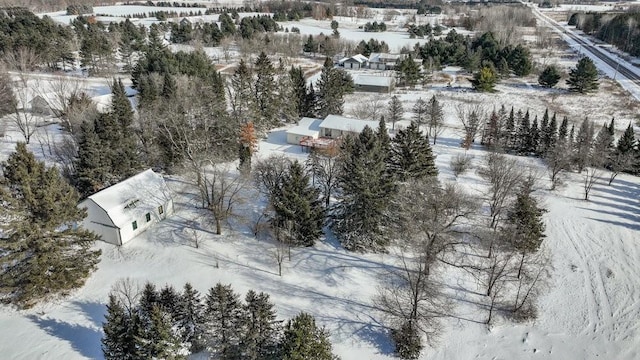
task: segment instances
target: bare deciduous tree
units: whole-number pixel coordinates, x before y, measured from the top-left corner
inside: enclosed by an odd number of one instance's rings
[[[583,176],[583,180],[584,200],[589,200],[589,195],[592,189],[595,184],[600,178],[602,174],[602,170],[598,168],[594,167],[585,167],[585,172]]]
[[[338,154],[339,150],[336,145],[325,150],[317,150],[312,152],[307,159],[307,166],[311,172],[314,185],[321,187],[324,200],[325,200],[325,207],[328,208],[330,204],[330,198],[338,186],[338,172],[340,168],[338,158]]]
[[[211,164],[207,166],[199,168],[200,174],[200,179],[198,182],[198,186],[204,207],[212,213],[216,224],[216,234],[222,234],[222,222],[230,218],[233,214],[234,206],[242,201],[241,195],[247,184],[248,179],[241,174],[231,172],[228,164]]]
[[[19,73],[13,87],[16,100],[13,104],[12,119],[14,124],[18,130],[23,136],[27,144],[29,144],[32,137],[41,121],[41,114],[37,114],[34,110],[34,101],[39,86],[37,80],[29,80],[27,75],[24,73]]]
[[[511,159],[504,155],[496,153],[491,153],[486,156],[486,164],[478,172],[489,184],[489,189],[486,199],[489,205],[490,215],[490,227],[495,229],[498,225],[501,216],[510,199],[515,195],[524,178],[524,173],[521,166],[515,159]]]
[[[570,168],[571,162],[571,158],[572,154],[570,150],[565,146],[563,144],[559,143],[547,152],[545,159],[546,160],[551,182],[551,190],[555,190],[560,183],[560,179],[559,175],[564,171]]]
[[[383,97],[379,96],[375,96],[367,101],[361,101],[357,102],[350,112],[354,117],[361,119],[373,120],[375,121],[379,120],[380,116],[384,116],[386,108],[386,104]]]
[[[118,279],[114,284],[111,289],[111,293],[115,296],[124,307],[126,311],[130,314],[134,312],[138,304],[139,299],[141,294],[141,287],[139,283],[131,278],[127,277]]]
[[[460,104],[456,108],[457,116],[462,125],[464,138],[463,139],[462,145],[465,149],[469,149],[474,141],[477,135],[481,130],[484,125],[486,114],[486,109],[479,104],[468,105]]]

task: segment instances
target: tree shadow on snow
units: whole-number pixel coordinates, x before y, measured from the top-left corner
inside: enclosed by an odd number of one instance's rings
[[[29,315],[28,318],[37,325],[49,335],[60,339],[69,342],[73,349],[85,357],[93,359],[103,359],[103,354],[101,350],[101,341],[103,334],[100,329],[104,320],[104,315],[106,311],[104,304],[94,303],[84,303],[74,302],[73,304],[81,309],[87,317],[96,327],[91,327],[78,324],[69,323],[61,320],[44,317],[40,317],[36,315]]]

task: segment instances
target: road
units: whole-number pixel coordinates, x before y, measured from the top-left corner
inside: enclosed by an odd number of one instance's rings
[[[567,30],[556,22],[545,15],[536,8],[537,7],[532,6],[533,13],[540,19],[559,32],[574,42],[610,67],[617,74],[632,82],[636,85],[640,86],[640,76],[632,70],[632,65],[620,61],[611,54],[602,50],[598,47],[593,45],[586,41],[581,37]]]

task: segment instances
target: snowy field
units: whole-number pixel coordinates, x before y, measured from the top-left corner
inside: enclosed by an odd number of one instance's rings
[[[278,276],[273,243],[254,238],[246,223],[237,220],[224,236],[216,236],[204,215],[194,209],[190,190],[180,178],[169,178],[169,184],[176,195],[177,211],[173,216],[120,249],[101,243],[95,245],[103,250],[102,261],[85,286],[67,298],[49,301],[30,310],[18,311],[6,306],[0,307],[0,348],[13,359],[101,359],[100,340],[105,304],[110,287],[120,278],[129,277],[141,283],[148,281],[180,287],[189,280],[202,293],[218,282],[231,283],[236,291],[243,293],[250,289],[270,293],[282,319],[306,310],[331,331],[335,352],[344,359],[392,359],[392,346],[372,304],[379,278],[398,260],[390,254],[362,254],[345,252],[331,236],[312,248],[294,249],[291,263],[286,260],[282,278]],[[445,330],[438,346],[425,350],[422,359],[637,359],[640,355],[640,302],[640,244],[637,239],[640,228],[640,179],[621,174],[610,187],[603,179],[595,186],[589,202],[582,201],[582,176],[568,173],[560,190],[549,192],[546,177],[536,193],[549,212],[544,215],[547,227],[546,244],[552,256],[554,270],[549,290],[539,299],[540,315],[534,323],[516,324],[499,319],[490,331],[483,323],[487,313],[468,303],[478,300],[475,285],[464,281],[465,274],[450,270],[442,277],[457,305],[453,315],[445,320]],[[467,80],[454,69],[446,69],[451,88],[443,82],[428,88],[397,92],[405,103],[405,126],[412,115],[407,111],[418,97],[428,98],[435,93],[444,105],[448,127],[434,148],[442,182],[456,181],[473,195],[481,196],[486,185],[473,170],[455,179],[448,167],[451,156],[461,153],[459,127],[455,118],[455,105],[462,102],[477,101],[529,106],[541,115],[547,94],[530,85],[502,84],[497,95],[480,95],[470,92]],[[306,155],[296,146],[285,144],[285,129],[276,129],[261,143],[258,156],[280,153],[303,160]],[[0,157],[6,158],[20,138],[19,133],[9,130],[10,137],[0,139]],[[574,107],[575,113],[592,98],[562,94],[556,101]],[[262,204],[259,200],[246,202],[244,214],[250,219]],[[474,157],[475,168],[481,163],[485,151],[474,148],[466,152]],[[538,159],[520,158],[524,167],[543,168]],[[377,95],[352,94],[347,100],[349,107],[356,101]],[[29,147],[40,157],[44,156],[41,148],[35,140]],[[57,124],[38,129],[57,135]],[[200,238],[200,246],[197,250],[193,244],[194,231]],[[619,121],[619,129],[627,125]]]

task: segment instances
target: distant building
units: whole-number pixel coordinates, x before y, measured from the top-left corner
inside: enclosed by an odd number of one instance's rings
[[[376,53],[375,53],[371,53],[369,57],[369,68],[376,70],[394,70],[395,66],[404,58],[403,54]]]
[[[362,74],[358,74],[353,76],[354,86],[356,91],[370,92],[385,93],[389,93],[394,90],[395,82],[395,78],[391,76],[367,75]]]
[[[324,119],[302,118],[299,122],[297,126],[287,130],[287,143],[296,145],[300,145],[306,148],[329,148],[335,145],[335,141],[347,135],[359,135],[365,127],[368,126],[373,129],[377,128],[379,124],[375,121],[352,118],[336,115],[329,115]]]
[[[318,139],[320,134],[320,123],[324,120],[313,118],[303,117],[298,123],[298,125],[288,130],[287,131],[287,143],[294,144],[298,144],[304,139]]]
[[[149,169],[90,196],[77,205],[87,210],[87,217],[83,220],[81,227],[94,232],[100,236],[103,241],[116,245],[123,245],[153,225],[173,213],[173,199],[163,177]]]
[[[341,59],[338,61],[338,65],[347,69],[363,69],[368,67],[368,59],[365,55],[358,54],[351,57]]]

